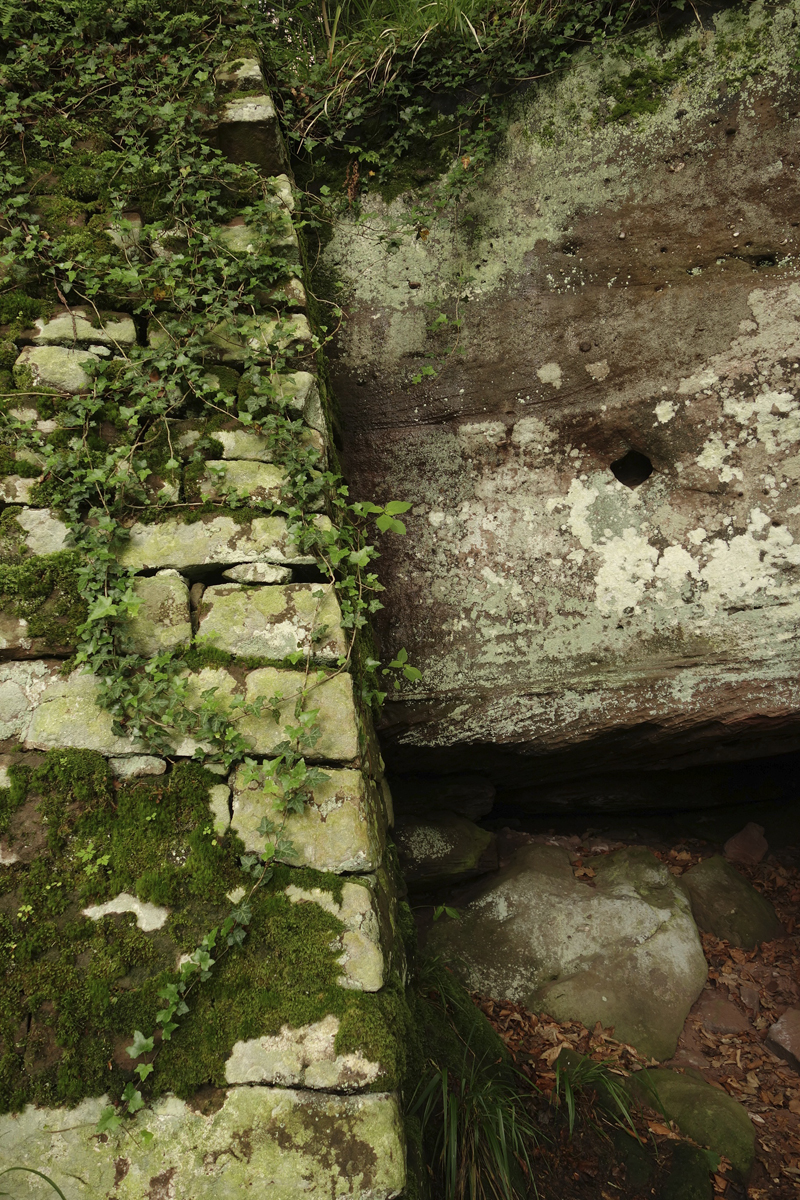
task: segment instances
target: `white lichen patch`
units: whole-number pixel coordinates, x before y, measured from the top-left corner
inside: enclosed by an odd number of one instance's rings
[[[134,913],[139,928],[146,932],[152,932],[163,927],[170,914],[170,910],[147,902],[143,902],[128,893],[123,892],[111,900],[101,904],[84,908],[82,914],[97,922],[109,914]]]

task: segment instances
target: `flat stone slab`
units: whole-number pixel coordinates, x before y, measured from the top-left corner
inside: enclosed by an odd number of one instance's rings
[[[238,522],[228,516],[205,515],[195,522],[187,523],[175,518],[156,524],[135,523],[130,529],[130,537],[120,556],[121,565],[138,570],[169,567],[187,571],[209,565],[229,566],[247,562],[287,563],[311,565],[315,560],[310,556],[299,553],[295,544],[289,537],[285,520],[281,517],[256,518],[250,522]]]
[[[225,1066],[225,1075],[227,1083],[274,1084],[350,1093],[364,1089],[377,1079],[381,1071],[381,1064],[370,1062],[360,1051],[336,1055],[335,1044],[340,1025],[340,1019],[331,1014],[318,1022],[295,1029],[284,1025],[278,1035],[255,1038],[235,1043]]]
[[[315,787],[301,814],[291,814],[286,818],[285,835],[292,849],[280,859],[291,866],[300,866],[338,873],[373,871],[381,864],[385,843],[385,820],[382,813],[383,801],[374,783],[357,770],[332,769],[325,771],[328,779]],[[231,824],[248,851],[260,851],[265,840],[257,831],[263,817],[272,813],[273,799],[264,792],[258,781],[246,783],[248,768],[239,767],[233,779],[233,813]],[[262,768],[265,773],[270,769],[267,762]]]
[[[21,389],[29,382],[35,387],[74,394],[91,390],[92,382],[85,369],[88,365],[99,361],[99,356],[91,351],[79,349],[69,349],[58,346],[26,346],[16,361],[14,368],[14,378]]]
[[[591,1029],[597,1021],[614,1028],[616,1037],[655,1059],[668,1059],[674,1054],[686,1016],[706,983],[707,965],[687,899],[667,869],[647,850],[622,850],[591,860],[595,875],[591,885],[574,877],[568,852],[560,847],[533,844],[518,849],[509,866],[486,883],[456,921],[441,921],[432,927],[429,949],[449,959],[474,991],[518,1002],[559,1019],[578,1019]]]
[[[163,775],[166,769],[166,761],[158,757],[146,755],[133,755],[125,757],[110,758],[109,766],[114,775],[122,779],[127,779]]]
[[[629,1087],[634,1095],[658,1110],[662,1109],[668,1119],[675,1122],[682,1133],[719,1154],[726,1156],[743,1176],[749,1172],[755,1157],[755,1130],[747,1111],[741,1104],[719,1088],[715,1088],[696,1074],[682,1074],[666,1069],[647,1069],[629,1078]]]
[[[704,860],[684,873],[680,878],[681,885],[689,896],[694,917],[700,929],[736,946],[751,949],[761,942],[782,936],[783,929],[771,904],[720,855]]]
[[[38,346],[51,345],[71,347],[78,343],[127,348],[136,344],[137,339],[134,322],[128,314],[112,312],[101,312],[99,321],[93,310],[81,307],[68,310],[64,308],[55,310],[49,318],[38,318],[31,329],[23,331],[19,340]]]
[[[223,578],[232,582],[259,584],[279,584],[291,582],[292,572],[290,568],[264,563],[243,563],[222,572]]]
[[[290,584],[282,586],[252,587],[233,583],[206,587],[199,610],[198,635],[210,639],[214,647],[236,654],[281,659],[298,652],[309,653],[315,661],[333,663],[345,655],[347,648],[336,592],[331,584]]]
[[[267,1194],[271,1200],[392,1200],[405,1188],[405,1142],[398,1098],[390,1092],[359,1096],[338,1096],[284,1088],[242,1086],[226,1089],[221,1107],[205,1114],[174,1097],[166,1097],[138,1113],[122,1132],[100,1143],[91,1133],[109,1097],[85,1101],[73,1109],[26,1108],[21,1114],[0,1116],[0,1167],[33,1164],[57,1183],[68,1197],[76,1196],[76,1178],[81,1180],[81,1197],[115,1196],[116,1200],[248,1200]],[[44,1195],[37,1182],[32,1188],[22,1175],[14,1177],[14,1194],[21,1200]],[[149,1130],[155,1137],[146,1147],[137,1136],[137,1130]]]
[[[24,508],[15,517],[16,522],[25,532],[24,541],[27,548],[35,555],[52,554],[71,547],[73,541],[70,531],[65,523],[55,516],[50,509]]]
[[[795,1070],[800,1071],[800,1009],[792,1008],[786,1010],[783,1015],[769,1030],[767,1037],[767,1045],[771,1051],[787,1061]]]

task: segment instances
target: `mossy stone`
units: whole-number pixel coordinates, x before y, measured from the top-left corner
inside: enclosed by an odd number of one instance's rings
[[[188,571],[211,564],[224,566],[257,561],[306,564],[314,561],[309,555],[300,554],[288,535],[286,521],[281,517],[266,517],[240,522],[229,516],[208,514],[189,524],[173,517],[156,524],[135,523],[131,526],[129,539],[120,555],[122,565],[138,570],[158,568],[172,568]]]
[[[91,380],[85,368],[100,361],[98,355],[86,350],[46,345],[25,347],[17,359],[14,368],[15,381],[20,390],[27,390],[28,386],[70,393],[79,393],[91,390]]]
[[[783,935],[782,927],[773,907],[733,866],[720,856],[713,856],[692,867],[680,877],[680,882],[690,900],[694,917],[700,929],[735,946],[750,949],[762,942],[772,940]]]
[[[668,1175],[662,1184],[658,1192],[657,1200],[712,1200],[713,1192],[708,1155],[701,1149],[688,1143],[681,1142],[675,1145]]]
[[[283,586],[252,587],[232,583],[212,586],[205,590],[199,612],[198,635],[210,639],[213,646],[235,655],[268,658],[280,660],[299,653],[309,653],[313,661],[332,663],[345,656],[347,647],[336,593],[332,585],[290,584]]]
[[[309,691],[305,709],[318,711],[317,721],[321,730],[321,736],[307,752],[306,757],[313,761],[350,762],[359,754],[359,731],[351,676],[345,672],[327,678]],[[279,742],[286,737],[287,726],[295,724],[294,706],[303,689],[304,676],[299,673],[268,667],[252,671],[247,675],[245,691],[248,704],[269,700],[278,694],[282,697],[277,706],[280,720],[276,723],[268,709],[263,716],[243,716],[239,722],[240,732],[250,739],[256,754],[267,755],[274,753]]]
[[[675,1122],[683,1134],[720,1155],[724,1155],[744,1177],[749,1171],[755,1158],[755,1130],[747,1111],[741,1104],[719,1088],[713,1087],[697,1074],[683,1074],[667,1069],[646,1069],[630,1077],[628,1085],[634,1097],[663,1112],[667,1119]]]
[[[192,634],[188,585],[176,570],[164,570],[152,577],[137,578],[133,584],[133,590],[142,603],[136,615],[121,624],[121,633],[128,638],[132,652],[145,656],[153,656],[165,650],[176,650],[191,643]]]

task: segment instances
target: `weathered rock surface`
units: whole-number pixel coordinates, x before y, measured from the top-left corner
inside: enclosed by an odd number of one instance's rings
[[[343,972],[337,981],[342,988],[371,992],[379,991],[388,975],[388,965],[385,959],[380,915],[377,902],[379,889],[374,879],[366,878],[358,883],[348,882],[343,885],[341,902],[337,902],[330,893],[319,888],[303,889],[292,883],[286,890],[286,894],[293,903],[315,903],[338,918],[344,924],[344,930],[337,940],[341,952],[338,957]]]
[[[772,1051],[790,1063],[796,1070],[800,1071],[800,1009],[790,1008],[785,1011],[783,1015],[769,1030],[767,1038],[767,1044]]]
[[[380,1064],[371,1062],[360,1052],[337,1055],[334,1046],[341,1022],[337,1017],[330,1015],[318,1022],[294,1030],[285,1025],[277,1035],[236,1042],[225,1065],[226,1082],[233,1084],[269,1084],[346,1092],[358,1091],[373,1083],[381,1073]]]
[[[284,834],[292,849],[280,860],[294,866],[302,866],[335,873],[374,871],[381,864],[385,842],[385,818],[382,811],[383,803],[375,784],[358,771],[346,769],[325,770],[327,781],[316,786],[302,813],[289,815],[286,819]],[[265,816],[275,820],[272,801],[257,781],[245,784],[247,769],[240,767],[234,776],[232,829],[242,840],[247,851],[260,851],[265,841],[258,833],[258,827]]]
[[[424,887],[435,887],[448,882],[453,883],[475,877],[497,868],[497,852],[494,835],[454,812],[433,813],[429,817],[399,821],[395,830],[394,837],[404,877],[409,886]]]
[[[243,586],[232,583],[206,587],[200,604],[198,634],[210,640],[214,646],[234,654],[280,659],[299,652],[309,653],[314,660],[331,663],[346,655],[346,643],[338,601],[332,585],[297,584],[263,587]]]
[[[233,1087],[224,1092],[222,1106],[206,1115],[174,1097],[163,1098],[135,1118],[133,1129],[146,1129],[156,1135],[149,1146],[128,1140],[136,1134],[129,1128],[103,1145],[101,1154],[86,1133],[93,1128],[109,1099],[86,1100],[73,1109],[36,1109],[30,1105],[19,1116],[0,1116],[0,1167],[33,1163],[70,1194],[79,1175],[87,1196],[98,1197],[113,1194],[120,1200],[142,1200],[143,1196],[200,1200],[249,1200],[269,1183],[270,1200],[392,1200],[405,1186],[405,1147],[398,1099],[391,1092],[352,1097],[321,1095],[308,1091],[266,1087]],[[43,1194],[20,1178],[13,1186],[20,1200]]]
[[[266,175],[274,176],[286,171],[288,167],[288,159],[273,102],[269,94],[260,94],[233,100],[224,106],[215,135],[216,144],[230,161],[255,163]]]
[[[72,536],[66,525],[48,509],[23,508],[15,517],[16,522],[25,531],[24,544],[33,555],[44,555],[58,552],[69,547],[72,542]]]
[[[222,572],[223,578],[233,582],[257,584],[283,584],[291,581],[292,573],[290,568],[283,567],[265,563],[243,563]]]
[[[682,1133],[730,1160],[734,1167],[744,1176],[748,1173],[755,1159],[755,1130],[746,1109],[724,1091],[707,1083],[697,1074],[679,1074],[667,1069],[642,1070],[630,1078],[629,1083],[633,1094],[665,1114],[668,1119],[675,1122]]]
[[[420,688],[386,707],[385,746],[390,768],[487,766],[503,781],[523,784],[608,768],[739,758],[789,749],[800,742],[797,617],[800,606],[800,347],[794,191],[797,128],[792,42],[797,3],[770,9],[757,5],[716,13],[708,31],[687,30],[676,43],[650,42],[642,52],[656,61],[686,51],[689,57],[655,113],[623,122],[612,121],[606,91],[631,69],[611,51],[580,60],[528,103],[509,132],[505,158],[486,174],[465,203],[463,228],[435,220],[426,240],[409,235],[392,256],[351,217],[341,216],[326,251],[326,267],[346,283],[349,317],[332,370],[344,420],[348,472],[362,496],[413,499],[408,538],[384,540],[380,571],[388,589],[383,634],[424,672]],[[401,227],[410,210],[401,197],[388,207],[369,195],[373,236]],[[454,317],[458,300],[460,354],[450,354],[452,335],[428,335],[430,303]],[[652,475],[627,487],[611,470],[633,450],[651,461]],[[425,355],[438,373],[413,387]]]
[[[207,460],[205,472],[198,482],[199,494],[204,498],[223,502],[232,492],[238,496],[249,498],[258,503],[277,502],[287,481],[285,472],[272,464],[252,461],[227,461]]]
[[[429,944],[462,971],[471,989],[500,998],[507,998],[560,1019],[578,1019],[591,1029],[597,1021],[615,1027],[616,1037],[659,1060],[672,1056],[688,1012],[702,989],[708,970],[687,899],[665,867],[646,850],[620,850],[592,861],[596,872],[592,887],[573,876],[568,851],[555,846],[531,845],[518,850],[509,866],[487,884],[478,885],[460,920],[434,925]]]
[[[759,943],[781,936],[783,930],[771,903],[758,892],[722,856],[714,856],[689,869],[679,878],[690,899],[694,917],[700,929],[737,946],[751,949]]]
[[[109,758],[109,767],[118,778],[129,779],[163,774],[166,769],[166,760],[157,757],[148,755],[132,755],[127,757]]]

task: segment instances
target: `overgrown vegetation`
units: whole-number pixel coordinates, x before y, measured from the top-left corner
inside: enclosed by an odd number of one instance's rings
[[[340,3],[310,0],[282,4],[260,0],[259,40],[301,175],[313,186],[329,186],[335,177],[351,202],[374,183],[389,198],[408,188],[418,188],[447,173],[435,201],[450,204],[484,171],[507,128],[511,112],[508,102],[567,65],[575,51],[589,46],[599,50],[635,23],[656,20],[665,25],[693,12],[686,0],[430,0],[344,0]]]

